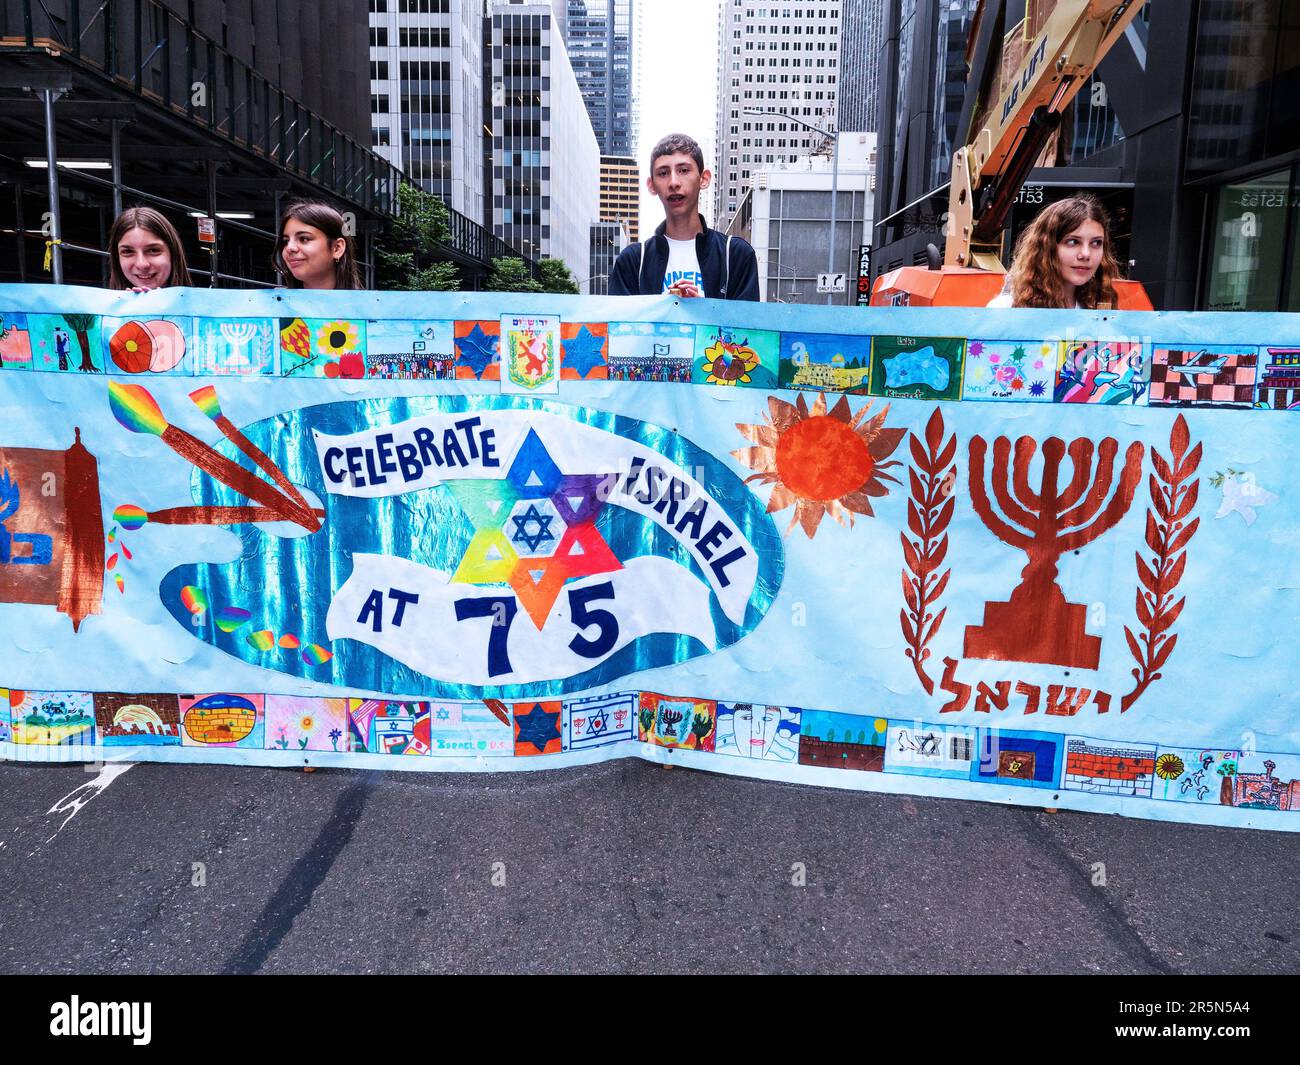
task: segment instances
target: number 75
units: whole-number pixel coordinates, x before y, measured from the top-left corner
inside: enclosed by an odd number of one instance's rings
[[[603,657],[615,646],[619,633],[618,619],[609,610],[591,607],[592,603],[616,598],[612,582],[607,582],[569,590],[569,606],[572,622],[579,631],[568,644],[569,648],[582,657],[596,659]],[[513,595],[458,599],[454,604],[457,621],[479,618],[492,618],[488,642],[488,671],[490,678],[513,672],[507,645],[509,631],[518,612],[518,601]],[[584,633],[594,625],[597,633],[590,638]]]

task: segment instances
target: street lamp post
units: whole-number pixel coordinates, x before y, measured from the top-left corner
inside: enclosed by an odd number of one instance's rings
[[[835,274],[836,230],[837,226],[838,158],[839,141],[838,132],[829,132],[815,125],[779,111],[751,109],[746,109],[743,114],[760,117],[774,117],[800,125],[824,136],[832,138],[833,143],[832,160],[831,219],[831,227],[828,251],[828,273]],[[833,293],[827,293],[826,305],[833,304]]]

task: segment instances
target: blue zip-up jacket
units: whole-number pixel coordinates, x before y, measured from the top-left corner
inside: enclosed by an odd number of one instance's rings
[[[756,257],[752,247],[740,237],[729,237],[708,227],[700,216],[701,231],[696,237],[696,254],[704,281],[705,297],[757,302],[760,298]],[[609,294],[614,295],[661,295],[669,254],[664,222],[657,228],[653,237],[643,243],[632,244],[621,252],[609,280]]]

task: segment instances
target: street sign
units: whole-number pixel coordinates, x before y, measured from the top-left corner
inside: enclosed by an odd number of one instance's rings
[[[816,292],[823,293],[843,293],[845,289],[845,273],[819,273]]]
[[[215,243],[216,239],[215,219],[208,217],[201,217],[197,219],[198,238],[201,243]]]
[[[871,245],[864,244],[860,246],[858,271],[857,306],[868,306],[870,301]]]

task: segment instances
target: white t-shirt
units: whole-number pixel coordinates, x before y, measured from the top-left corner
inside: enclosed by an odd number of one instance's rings
[[[992,299],[986,305],[987,308],[1013,308],[1015,305],[1013,301],[1013,293],[1009,290],[1004,290]],[[1073,309],[1082,309],[1076,301]]]
[[[677,240],[666,237],[669,245],[669,255],[663,283],[663,292],[668,292],[671,286],[678,281],[687,281],[697,286],[702,294],[704,290],[704,283],[696,253],[696,242],[694,238],[686,240]]]

